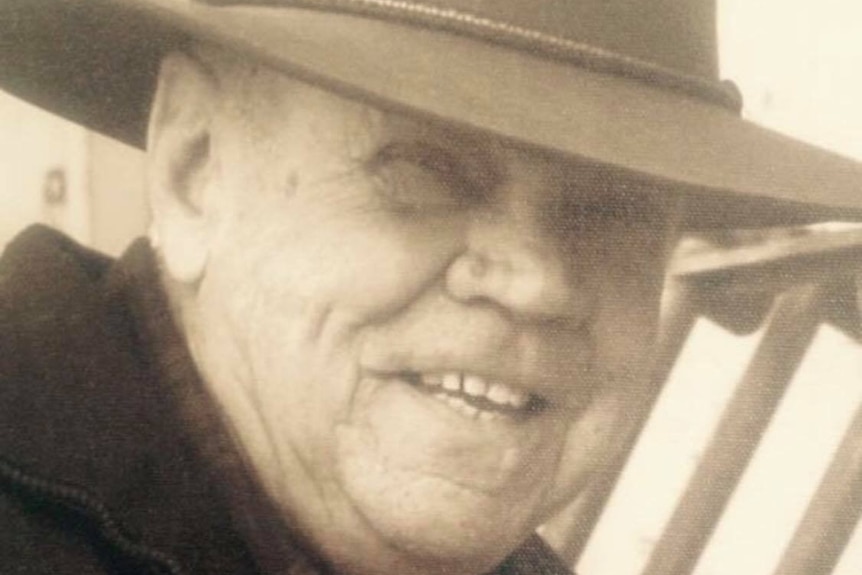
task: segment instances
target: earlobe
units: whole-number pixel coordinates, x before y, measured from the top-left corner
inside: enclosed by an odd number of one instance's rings
[[[162,259],[167,271],[175,282],[188,286],[196,286],[204,278],[209,254],[209,247],[208,240],[199,228],[194,230],[181,230],[174,226],[166,226],[167,228],[159,235],[167,237],[162,241],[163,245],[161,249]]]
[[[217,96],[217,86],[213,76],[206,67],[194,58],[184,54],[175,53],[166,57],[161,68],[158,87],[151,114],[148,142],[148,176],[153,219],[151,238],[158,238],[158,247],[168,272],[175,281],[185,284],[196,284],[205,273],[212,233],[210,226],[212,216],[208,209],[208,197],[213,180],[214,162],[211,137]]]

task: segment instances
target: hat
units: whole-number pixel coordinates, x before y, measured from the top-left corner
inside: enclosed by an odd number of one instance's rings
[[[698,226],[794,223],[821,219],[862,219],[862,164],[760,128],[740,118],[741,100],[733,85],[718,81],[715,0],[0,0],[0,87],[76,121],[141,148],[161,55],[194,39],[225,45],[302,79],[379,105],[491,132],[514,141],[584,158],[668,183],[697,196],[689,223]]]

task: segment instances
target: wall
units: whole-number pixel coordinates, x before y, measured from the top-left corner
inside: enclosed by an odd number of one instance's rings
[[[95,134],[0,91],[0,222],[0,249],[22,228],[32,223],[39,222],[57,227],[81,242],[113,255],[119,255],[132,238],[145,232],[148,215],[146,206],[142,153],[108,138]],[[48,185],[53,187],[53,199],[48,199]]]
[[[101,135],[91,133],[88,138],[88,151],[91,234],[93,246],[112,255],[119,255],[133,238],[144,233],[148,224],[149,214],[145,192],[144,159],[142,152]]]
[[[64,121],[0,92],[0,207],[0,248],[24,226],[33,222],[49,223],[67,231],[70,235],[85,243],[90,241],[90,216],[89,209],[86,130]],[[54,178],[55,185],[59,180],[65,180],[65,194],[54,202],[46,201],[45,194],[48,174],[63,174]]]

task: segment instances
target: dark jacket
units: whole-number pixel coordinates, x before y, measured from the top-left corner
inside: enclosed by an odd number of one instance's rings
[[[152,253],[145,241],[136,242],[121,259],[115,262],[39,225],[29,229],[10,244],[0,263],[0,565],[4,574],[198,573],[239,575],[264,573],[260,541],[253,547],[236,509],[248,509],[241,494],[255,491],[254,481],[247,477],[170,318]],[[569,572],[536,536],[499,567],[499,574],[565,574]],[[288,573],[324,573],[328,570],[296,541],[278,545],[280,559],[287,555]]]

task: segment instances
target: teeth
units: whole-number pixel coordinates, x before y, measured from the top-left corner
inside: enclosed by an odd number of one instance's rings
[[[462,392],[472,397],[482,397],[493,403],[503,406],[510,406],[516,409],[524,408],[529,402],[529,394],[517,391],[501,383],[490,383],[478,376],[452,372],[441,374],[421,374],[421,383],[430,387],[440,387],[451,392]],[[469,407],[471,410],[476,409],[459,400],[461,406]]]
[[[482,379],[475,376],[464,376],[464,391],[468,394],[474,396],[481,396],[485,395],[488,389],[488,384]]]
[[[494,403],[505,404],[509,403],[510,394],[508,389],[497,383],[490,385],[487,395],[488,399]]]
[[[477,408],[463,402],[461,408],[469,417],[474,417],[480,412]]]
[[[517,409],[521,409],[527,405],[529,401],[529,397],[525,394],[519,393],[513,393],[509,399],[509,404]]]
[[[429,386],[436,387],[442,385],[443,378],[439,375],[435,375],[423,375],[421,378],[422,383]]]
[[[443,394],[438,394],[437,397],[447,403],[451,407],[461,412],[467,416],[473,418],[480,414],[479,409],[465,402],[463,399]]]
[[[517,392],[506,386],[498,383],[490,384],[487,394],[487,398],[494,403],[505,404],[518,408],[525,406],[529,399],[527,395],[522,393]]]
[[[442,380],[442,384],[444,388],[450,391],[459,391],[461,387],[461,376],[457,374],[450,373],[443,376]]]

